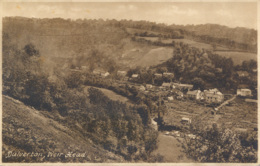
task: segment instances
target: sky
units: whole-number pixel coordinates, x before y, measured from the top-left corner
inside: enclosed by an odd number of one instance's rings
[[[64,2],[60,3],[54,2],[43,3],[35,2],[5,2],[3,5],[2,16],[17,16],[41,18],[54,18],[58,17],[76,19],[80,18],[93,19],[115,19],[119,20],[123,19],[132,20],[145,20],[160,23],[164,23],[168,25],[175,24],[180,25],[195,24],[193,25],[210,23],[213,24],[219,24],[231,27],[243,27],[257,29],[257,2],[70,2]]]

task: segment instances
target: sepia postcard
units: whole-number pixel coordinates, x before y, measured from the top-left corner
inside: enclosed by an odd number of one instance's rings
[[[112,164],[169,164],[176,165],[180,164],[243,163],[258,165],[258,51],[257,16],[259,1],[189,1],[184,2],[176,1],[143,1],[67,2],[56,2],[2,1],[1,5],[2,9],[2,71],[1,152],[0,165],[41,164],[61,165],[65,163],[76,164],[101,163]]]

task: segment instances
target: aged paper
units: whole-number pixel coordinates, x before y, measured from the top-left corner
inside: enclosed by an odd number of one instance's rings
[[[258,1],[165,1],[161,2],[155,1],[107,1],[103,2],[85,1],[54,1],[50,2],[36,1],[2,1],[1,5],[2,31],[2,70],[1,120],[2,124],[1,159],[2,165],[17,165],[25,163],[59,165],[67,163],[76,165],[107,164],[111,165],[132,164],[152,165],[163,164],[179,165],[208,164],[246,163],[255,166],[258,162],[258,58]]]

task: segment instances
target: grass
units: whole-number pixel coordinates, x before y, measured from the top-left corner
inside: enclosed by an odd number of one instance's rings
[[[165,121],[167,125],[181,125],[180,121],[182,117],[187,117],[193,119],[191,121],[198,120],[204,123],[205,125],[210,126],[214,123],[216,123],[226,128],[234,129],[237,128],[243,128],[249,131],[253,131],[256,126],[257,128],[257,103],[250,103],[243,101],[245,100],[238,97],[230,103],[232,104],[224,106],[219,110],[220,114],[215,115],[211,115],[212,108],[201,105],[191,101],[182,101],[174,100],[170,103],[167,103],[168,110],[164,117],[164,121]]]
[[[103,88],[93,87],[98,89],[100,90],[108,97],[112,100],[117,101],[118,101],[125,103],[130,104],[132,103],[128,100],[129,99],[125,97],[116,93],[111,90],[110,90]],[[84,90],[86,92],[84,93],[88,93],[88,89],[92,86],[86,86]]]
[[[232,58],[233,61],[235,65],[242,64],[243,61],[252,59],[256,61],[257,61],[257,54],[253,53],[243,52],[238,52],[222,51],[216,51],[215,53],[225,57],[228,58]]]
[[[182,153],[182,148],[180,144],[175,137],[171,136],[167,136],[162,133],[159,133],[158,140],[159,140],[158,145],[158,149],[151,153],[154,154],[159,154],[163,156],[164,158],[164,162],[183,162],[181,163],[188,162],[192,162],[191,160],[186,158],[185,155],[186,155],[183,151]]]

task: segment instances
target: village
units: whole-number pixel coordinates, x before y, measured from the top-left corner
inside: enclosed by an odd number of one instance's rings
[[[153,79],[169,78],[170,82],[164,82],[159,86],[155,84],[142,84],[137,82],[141,75],[134,73],[129,77],[127,75],[127,71],[118,70],[116,74],[116,79],[112,79],[109,72],[102,70],[94,70],[92,74],[97,77],[103,80],[106,80],[119,87],[123,87],[128,86],[137,90],[139,94],[145,98],[156,98],[155,104],[159,107],[164,106],[167,110],[163,112],[159,111],[152,115],[151,120],[152,124],[156,130],[164,131],[164,135],[170,135],[175,137],[179,137],[185,135],[191,138],[196,138],[189,130],[190,125],[198,122],[205,123],[205,127],[210,126],[215,123],[227,126],[234,128],[235,131],[245,133],[249,131],[252,132],[257,132],[257,121],[254,117],[258,111],[252,107],[248,110],[251,114],[246,115],[247,113],[243,111],[243,106],[252,105],[256,106],[257,100],[252,99],[252,92],[250,89],[246,88],[237,89],[236,94],[224,94],[216,88],[202,90],[200,89],[194,89],[194,85],[177,82],[172,82],[171,79],[174,78],[174,73],[169,72],[159,73],[153,73]],[[243,72],[241,77],[245,77],[245,72]],[[237,108],[241,110],[233,110]],[[231,120],[233,116],[234,120]],[[161,118],[161,121],[158,119]]]

